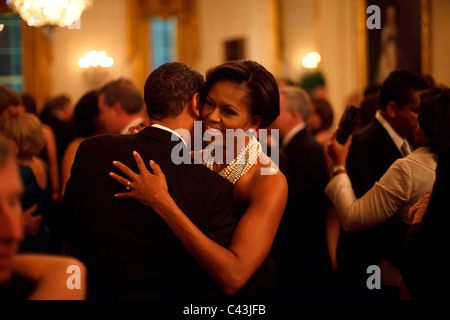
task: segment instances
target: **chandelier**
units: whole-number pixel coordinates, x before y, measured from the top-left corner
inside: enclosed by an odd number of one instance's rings
[[[8,5],[21,16],[22,19],[30,26],[38,27],[43,26],[56,26],[63,27],[72,25],[78,20],[85,9],[91,5],[91,0],[7,0]]]

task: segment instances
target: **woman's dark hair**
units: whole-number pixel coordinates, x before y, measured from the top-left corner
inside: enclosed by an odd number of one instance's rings
[[[77,132],[77,136],[82,137],[89,137],[95,134],[98,130],[97,119],[99,114],[98,101],[98,91],[90,91],[80,98],[74,108],[74,124],[76,128]]]
[[[431,151],[439,155],[439,154],[444,148],[450,144],[450,89],[432,88],[422,93],[421,98],[420,109],[418,119],[420,127],[430,141],[430,145]]]
[[[327,130],[330,128],[333,122],[334,113],[332,108],[328,100],[324,98],[316,98],[312,97],[311,100],[311,104],[314,105],[315,111],[318,114],[322,121],[322,125],[320,129],[317,131]]]
[[[278,116],[280,112],[279,99],[279,94],[277,82],[273,75],[262,66],[256,62],[248,60],[235,60],[227,62],[208,71],[206,78],[205,89],[205,94],[202,98],[203,104],[206,100],[206,96],[214,84],[221,81],[229,82],[235,84],[247,93],[247,99],[246,103],[249,108],[249,112],[251,116],[260,117],[261,121],[260,128],[264,128],[270,125]]]

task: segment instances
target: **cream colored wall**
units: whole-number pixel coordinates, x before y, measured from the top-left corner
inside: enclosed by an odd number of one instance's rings
[[[225,62],[224,47],[224,42],[230,40],[241,38],[245,39],[244,58],[254,60],[265,66],[270,72],[275,72],[276,64],[275,57],[272,51],[272,45],[275,40],[275,32],[272,27],[272,22],[270,18],[271,10],[271,0],[199,0],[199,37],[201,49],[198,61],[197,69],[204,74],[208,69],[221,63]]]
[[[72,30],[65,28],[59,28],[54,36],[53,42],[52,77],[52,94],[67,93],[72,97],[74,103],[87,91],[101,86],[106,80],[122,77],[130,77],[131,73],[131,69],[126,57],[126,51],[127,47],[126,38],[127,25],[125,16],[127,0],[94,0],[92,6],[84,12],[81,18],[81,28]],[[78,60],[83,57],[87,51],[100,51],[105,50],[109,56],[114,58],[114,64],[105,80],[105,81],[94,84],[89,83],[85,80],[83,72],[86,71],[78,66]]]

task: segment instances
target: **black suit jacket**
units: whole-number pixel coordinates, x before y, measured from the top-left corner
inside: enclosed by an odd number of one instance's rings
[[[103,135],[86,140],[79,146],[66,189],[63,204],[66,224],[69,228],[67,238],[72,247],[73,254],[88,266],[88,298],[111,299],[166,299],[215,297],[219,293],[219,289],[194,260],[167,225],[152,209],[135,200],[115,198],[113,194],[126,191],[124,187],[109,176],[110,171],[121,174],[112,164],[112,160],[118,160],[138,172],[132,152],[138,151],[147,165],[149,160],[153,160],[160,165],[166,177],[170,193],[183,212],[209,237],[221,245],[227,246],[240,216],[234,205],[233,185],[201,164],[185,164],[175,165],[171,158],[173,147],[182,141],[171,141],[171,133],[158,128],[148,127],[136,135]]]
[[[353,138],[349,153],[347,160],[347,166],[348,174],[351,180],[356,197],[360,197],[373,187],[374,183],[380,179],[391,165],[398,159],[402,157],[402,155],[394,143],[392,139],[386,130],[376,118],[372,122],[355,134]]]
[[[284,277],[288,286],[296,286],[295,291],[305,290],[305,294],[313,294],[311,290],[320,289],[320,281],[326,281],[326,275],[331,271],[327,250],[325,232],[325,214],[330,204],[324,192],[328,179],[325,154],[322,147],[307,130],[303,129],[297,133],[287,145],[282,148],[287,160],[287,171],[283,172],[287,178],[289,190],[287,205],[273,247],[273,254],[277,267],[277,273],[280,278]]]
[[[363,196],[384,174],[393,163],[398,159],[403,157],[386,130],[377,119],[373,119],[369,124],[354,135],[347,160],[347,166],[348,174],[351,180],[353,189],[357,198]],[[379,265],[381,258],[385,253],[383,253],[387,247],[392,246],[392,239],[390,236],[398,235],[398,228],[404,228],[398,221],[391,220],[382,225],[374,227],[364,231],[356,233],[351,233],[341,230],[337,252],[338,268],[350,277],[356,281],[354,284],[363,288],[364,292],[368,291],[366,287],[366,281],[368,276],[366,272],[369,265]]]

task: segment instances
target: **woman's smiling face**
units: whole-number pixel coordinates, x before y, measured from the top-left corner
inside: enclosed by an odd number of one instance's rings
[[[245,132],[251,128],[256,129],[259,124],[256,117],[251,116],[249,108],[247,105],[247,92],[240,86],[228,81],[219,81],[213,85],[207,95],[201,114],[206,132],[212,137],[216,137],[222,134],[224,146],[226,143],[226,130],[230,129],[234,130],[241,129]]]

